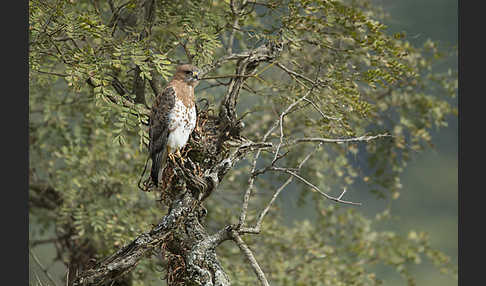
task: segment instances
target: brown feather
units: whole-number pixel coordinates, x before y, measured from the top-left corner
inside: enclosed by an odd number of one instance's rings
[[[175,106],[175,89],[169,85],[160,95],[156,97],[151,112],[149,127],[149,151],[152,162],[151,177],[153,182],[158,186],[158,175],[161,168],[164,163],[165,159],[163,155],[166,151],[167,140],[169,133],[169,118],[170,110]]]

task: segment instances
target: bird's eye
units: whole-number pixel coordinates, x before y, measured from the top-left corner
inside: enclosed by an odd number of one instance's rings
[[[191,74],[191,71],[185,71],[186,74]]]

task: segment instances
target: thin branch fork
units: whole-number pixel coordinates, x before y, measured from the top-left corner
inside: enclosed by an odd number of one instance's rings
[[[292,182],[294,177],[293,176],[289,176],[289,177],[274,193],[271,199],[263,210],[259,215],[256,222],[254,227],[250,228],[240,228],[239,231],[241,233],[251,233],[256,234],[260,233],[263,220],[276,199],[283,190]],[[317,151],[321,144],[319,144],[315,149],[308,154],[307,154],[305,158],[301,161],[296,169],[298,170],[299,172],[302,167],[316,151]]]
[[[267,43],[248,52],[237,65],[237,74],[245,75],[252,75],[257,67],[262,62],[274,61],[279,55],[283,47],[281,43]],[[234,124],[236,117],[236,106],[238,94],[240,89],[244,83],[244,79],[240,78],[233,78],[230,82],[227,92],[221,103],[219,115],[220,119],[228,125]],[[248,184],[249,185],[244,195],[242,210],[239,219],[238,227],[241,227],[245,222],[247,209],[251,193],[253,187],[254,177],[250,176]],[[256,168],[256,163],[261,153],[261,149],[259,148],[252,162],[252,174]],[[265,142],[267,138],[276,126],[275,124],[264,136],[262,141]],[[214,67],[221,63],[221,61],[217,61],[211,66]]]
[[[315,81],[307,77],[288,68],[279,62],[277,62],[276,65],[278,67],[294,78],[299,78],[308,82],[315,86],[326,87],[328,87],[328,85],[318,78]]]
[[[346,191],[344,188],[344,191],[338,196],[340,197],[334,197],[327,194],[311,183],[293,171],[287,168],[275,167],[270,167],[269,170],[274,171],[283,172],[291,175],[308,186],[312,189],[328,199],[339,203],[347,204],[359,206],[362,204],[358,203],[344,200],[341,199]]]
[[[242,208],[240,213],[239,220],[237,228],[239,228],[243,226],[246,220],[247,210],[251,193],[256,175],[253,175],[256,169],[256,164],[259,157],[261,153],[262,148],[259,148],[253,159],[252,164],[251,175],[248,182],[248,187],[246,190],[244,195]],[[262,142],[265,142],[270,135],[277,126],[279,121],[277,120],[269,130],[265,133],[263,137]]]
[[[280,130],[280,138],[274,158],[272,162],[272,166],[275,165],[276,161],[282,157],[280,156],[279,158],[279,155],[280,149],[283,143],[284,132],[283,131],[283,120],[286,115],[298,104],[302,101],[305,100],[308,95],[311,94],[314,89],[317,85],[313,83],[312,87],[307,91],[305,95],[298,100],[291,104],[285,111],[281,113],[279,120]],[[316,78],[315,82],[317,83],[320,72],[320,67],[321,69],[320,65],[316,74]]]
[[[250,174],[252,174],[249,179],[248,182],[248,186],[246,190],[243,198],[243,202],[242,209],[240,213],[239,220],[237,227],[238,228],[239,228],[245,224],[247,212],[248,207],[250,198],[251,192],[253,188],[254,182],[256,176],[253,175],[256,169],[256,163],[261,153],[261,149],[258,149],[257,153],[256,153],[252,162],[252,167]]]
[[[298,104],[302,101],[306,99],[306,98],[313,90],[314,86],[310,88],[306,94],[296,101],[288,106],[288,108],[280,114],[279,120],[280,132],[280,141],[277,147],[274,158],[272,162],[272,166],[276,162],[279,154],[280,149],[283,143],[283,138],[284,134],[283,129],[283,120],[286,115]]]
[[[261,153],[262,148],[259,148],[253,159],[252,164],[247,190],[245,191],[242,208],[240,214],[238,225],[238,228],[241,228],[245,223],[247,212],[249,202],[255,179],[259,174],[255,172],[256,170],[256,164],[259,157]],[[266,142],[271,133],[280,125],[281,129],[280,128],[281,134],[280,141],[279,145],[275,154],[274,160],[272,162],[272,166],[279,158],[279,151],[280,147],[283,143],[283,132],[282,125],[283,117],[291,112],[294,108],[300,102],[312,91],[312,87],[305,95],[298,100],[291,104],[279,117],[275,122],[272,127],[269,128],[262,138],[262,142]]]
[[[201,70],[200,75],[203,79],[207,79],[203,77],[213,70],[217,69],[218,68],[223,64],[229,61],[235,60],[239,60],[247,58],[251,55],[251,52],[247,52],[239,53],[235,53],[224,56],[214,61],[213,63],[203,67]]]
[[[314,109],[318,112],[319,112],[322,117],[326,119],[340,121],[343,119],[341,118],[334,117],[324,114],[322,111],[314,102],[306,98],[304,100],[313,106]]]

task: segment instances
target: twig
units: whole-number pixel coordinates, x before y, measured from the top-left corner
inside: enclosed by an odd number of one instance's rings
[[[233,230],[231,233],[233,239],[243,253],[247,259],[250,265],[254,271],[261,285],[265,286],[269,286],[269,284],[265,276],[264,272],[263,272],[250,249],[241,238],[238,233],[237,231]]]
[[[232,75],[227,75],[213,76],[201,78],[201,80],[215,79],[226,78],[230,78],[247,77],[255,77],[255,75],[241,75],[236,74]]]
[[[216,87],[223,86],[228,86],[230,82],[226,83],[216,80],[217,83],[213,84],[209,84],[208,86],[201,88],[197,89],[198,92],[199,90],[199,92],[204,90]],[[203,80],[202,78],[201,80]]]
[[[251,193],[254,183],[256,176],[260,174],[255,172],[256,168],[256,164],[259,157],[261,153],[261,149],[258,149],[257,153],[256,153],[252,162],[252,168],[250,173],[251,175],[248,182],[248,187],[244,194],[244,198],[242,208],[240,215],[238,224],[238,228],[242,227],[245,223],[247,210]],[[273,125],[266,133],[263,137],[262,142],[266,141],[268,137],[282,121],[284,116],[290,113],[295,106],[312,91],[312,87],[304,96],[290,105],[285,111],[281,113],[280,117],[275,122]],[[273,165],[277,160],[280,147],[277,147],[277,151],[274,153],[276,154],[272,163]],[[278,146],[281,146],[283,140],[281,136],[281,140]],[[281,134],[283,134],[282,125],[281,125]]]
[[[36,271],[34,271],[35,278],[37,279],[38,285],[43,286],[43,284],[40,279]]]
[[[264,6],[268,8],[273,9],[277,7],[277,4],[275,3],[266,3],[255,1],[248,1],[247,4],[257,5]]]
[[[50,243],[54,243],[54,242],[58,241],[59,238],[56,237],[56,238],[45,239],[35,240],[30,243],[31,247],[32,247],[42,244]]]
[[[31,70],[38,73],[52,75],[60,77],[65,77],[69,76],[67,74],[63,74],[59,73],[51,72],[39,70]]]
[[[77,50],[81,52],[82,51],[77,44],[73,38],[69,37],[61,37],[59,38],[53,38],[54,41],[71,41],[77,49]]]
[[[278,62],[277,61],[276,65],[287,73],[291,76],[299,78],[304,80],[314,85],[324,87],[328,87],[324,82],[319,79],[318,79],[315,81],[307,77],[288,68],[282,64]]]
[[[227,141],[226,144],[231,147],[236,147],[240,149],[244,149],[248,148],[257,147],[261,149],[262,148],[267,148],[272,147],[272,143],[268,142],[252,142],[250,141],[246,143],[242,144],[236,144],[231,141]]]
[[[55,281],[44,266],[41,263],[37,257],[34,253],[32,249],[29,248],[29,252],[30,254],[33,258],[36,263],[39,267],[44,273],[49,280],[55,285],[57,285],[57,283]]]
[[[96,0],[91,0],[92,3],[94,7],[97,14],[101,17],[100,11],[98,5],[98,1]]]
[[[245,192],[243,201],[242,210],[241,210],[238,224],[238,228],[244,225],[246,219],[246,215],[250,197],[256,175],[252,175],[255,171],[256,167],[256,163],[261,153],[261,149],[258,149],[257,153],[256,153],[252,162],[252,166],[251,175],[248,182],[248,187]],[[266,141],[268,137],[278,125],[279,120],[278,122],[277,120],[272,127],[264,134],[262,142]]]
[[[312,189],[320,194],[326,198],[333,201],[345,204],[356,205],[361,205],[361,203],[352,202],[350,201],[346,201],[341,199],[345,192],[345,191],[337,198],[329,195],[320,190],[320,189],[305,179],[288,168],[272,167],[268,170],[283,172],[289,174],[293,176],[308,186]]]
[[[343,119],[342,118],[338,118],[329,116],[324,114],[314,102],[306,98],[304,100],[309,103],[313,106],[315,110],[319,112],[323,118],[328,119],[335,120],[339,121]]]
[[[300,138],[296,139],[290,143],[289,144],[289,145],[306,142],[332,143],[338,143],[336,144],[343,143],[364,142],[369,142],[369,141],[384,137],[393,137],[392,135],[388,134],[377,134],[379,135],[370,136],[364,135],[359,137],[345,138],[334,138],[336,139],[330,138]]]
[[[343,191],[337,199],[339,200],[343,197],[346,192],[346,188],[344,188]]]
[[[252,228],[242,228],[238,231],[241,233],[253,233],[255,234],[260,233],[262,223],[264,218],[268,212],[270,208],[278,196],[285,188],[288,185],[292,182],[294,177],[293,176],[289,176],[289,177],[274,193],[271,199],[267,205],[264,209],[259,215],[257,219],[257,221],[254,227]],[[314,150],[307,155],[306,156],[299,164],[297,168],[299,171],[302,167],[315,152],[317,151],[321,144],[318,145]]]
[[[189,49],[187,47],[187,40],[184,44],[177,34],[171,31],[169,32],[175,37],[178,42],[178,43],[183,49],[190,64],[192,61],[194,56],[190,54]]]
[[[272,161],[272,166],[276,162],[280,149],[283,143],[283,135],[284,137],[283,128],[283,120],[286,115],[299,103],[305,99],[312,91],[313,87],[309,89],[309,90],[305,95],[290,105],[288,107],[285,111],[281,113],[279,118],[280,134],[280,141],[277,147],[274,158]]]
[[[273,203],[282,190],[289,184],[290,184],[293,178],[293,176],[289,176],[289,177],[286,182],[279,187],[275,192],[271,200],[267,205],[267,206],[258,217],[256,225],[257,228],[260,229],[261,224],[264,218],[270,207]],[[298,164],[297,170],[301,171],[300,170],[302,167],[308,160],[317,150],[320,146],[321,145],[319,145],[303,159],[299,165]]]
[[[228,41],[226,49],[226,54],[231,54],[232,52],[232,48],[234,43],[234,39],[236,31],[239,29],[239,10],[236,6],[235,0],[231,0],[230,3],[230,7],[234,18],[233,23],[231,27],[232,28]]]
[[[279,144],[277,147],[274,158],[272,162],[272,167],[279,158],[279,152],[281,147],[283,143],[283,135],[284,137],[283,128],[283,122],[284,116],[286,116],[294,106],[295,106],[300,102],[306,99],[306,98],[313,90],[316,86],[316,84],[313,84],[312,86],[305,95],[295,102],[288,107],[285,111],[281,113],[279,120],[280,130],[280,139]],[[316,74],[316,82],[317,82],[320,71],[320,65],[319,68]]]

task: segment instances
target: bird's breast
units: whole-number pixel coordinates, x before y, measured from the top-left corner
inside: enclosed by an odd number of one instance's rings
[[[196,110],[194,106],[188,108],[181,100],[176,100],[174,107],[169,114],[169,133],[167,145],[175,152],[176,149],[179,149],[185,146],[189,138],[189,136],[195,127],[196,123]]]

